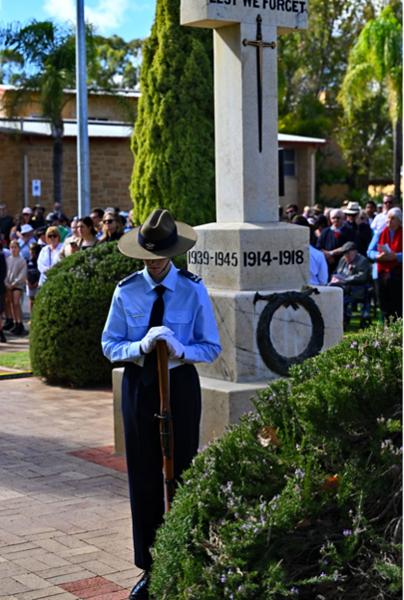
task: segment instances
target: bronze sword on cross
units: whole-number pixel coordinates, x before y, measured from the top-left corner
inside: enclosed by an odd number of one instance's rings
[[[262,62],[263,64],[262,49],[268,47],[273,49],[277,46],[275,42],[267,43],[262,40],[262,33],[261,28],[262,18],[259,14],[257,17],[257,33],[255,41],[249,41],[245,39],[243,41],[243,46],[255,46],[257,50],[257,88],[258,110],[258,121],[259,143],[259,152],[262,153]]]

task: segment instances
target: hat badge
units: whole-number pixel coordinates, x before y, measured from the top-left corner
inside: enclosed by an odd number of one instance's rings
[[[152,250],[155,246],[155,244],[153,243],[146,243],[145,245],[148,250]]]

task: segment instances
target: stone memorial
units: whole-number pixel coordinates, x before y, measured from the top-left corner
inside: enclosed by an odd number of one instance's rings
[[[209,292],[217,320],[223,351],[215,363],[198,365],[203,394],[200,445],[222,434],[227,424],[236,422],[242,414],[252,408],[251,398],[257,390],[265,389],[268,381],[286,374],[290,363],[302,362],[304,358],[338,343],[343,334],[343,295],[341,289],[324,287],[309,297],[300,292],[309,284],[309,232],[307,228],[278,221],[278,183],[277,36],[307,28],[307,0],[181,0],[181,24],[189,26],[214,28],[214,55],[216,198],[217,222],[196,227],[199,239],[188,255],[188,268],[202,278]],[[116,451],[123,453],[121,424],[115,422]],[[114,388],[119,390],[123,369],[114,371]],[[113,401],[120,405],[120,392]]]
[[[302,287],[309,285],[309,230],[305,228],[278,221],[278,191],[277,36],[307,28],[307,0],[181,0],[181,25],[212,28],[214,32],[215,151],[216,159],[216,200],[217,222],[197,227],[198,242],[188,254],[189,269],[202,278],[209,291],[219,329],[223,352],[213,365],[198,365],[203,391],[203,410],[201,432],[201,444],[221,434],[229,423],[234,422],[252,406],[250,400],[256,390],[265,389],[268,380],[284,375],[288,362],[301,362],[306,355],[335,345],[342,336],[342,290],[335,288],[322,288],[308,299],[301,294]],[[284,300],[277,310],[273,308],[280,298]]]

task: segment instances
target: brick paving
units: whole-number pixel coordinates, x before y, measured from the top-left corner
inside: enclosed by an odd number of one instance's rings
[[[141,573],[133,565],[130,515],[126,477],[122,460],[111,455],[113,440],[112,392],[98,389],[80,390],[48,386],[33,377],[0,381],[0,600],[71,600],[76,598],[98,600],[120,600],[125,598]],[[11,343],[1,345],[0,352],[13,351]],[[21,350],[22,340],[15,343]]]

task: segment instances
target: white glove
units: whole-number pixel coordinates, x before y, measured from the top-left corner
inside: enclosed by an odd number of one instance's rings
[[[172,335],[163,338],[165,339],[167,345],[168,357],[171,358],[181,358],[184,354],[184,346]]]
[[[160,326],[156,327],[153,327],[148,331],[146,335],[141,341],[141,349],[144,354],[148,354],[155,349],[157,339],[164,339],[168,337],[172,336],[173,332],[168,328],[164,326]]]

